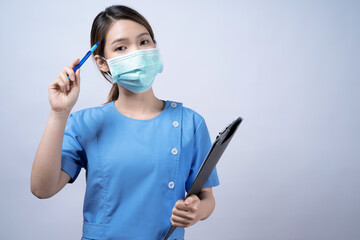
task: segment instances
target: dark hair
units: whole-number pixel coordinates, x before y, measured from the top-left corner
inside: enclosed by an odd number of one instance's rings
[[[153,31],[149,23],[140,13],[133,9],[126,6],[120,5],[114,5],[107,8],[96,16],[92,24],[90,40],[90,45],[93,46],[96,42],[100,42],[97,48],[93,53],[94,56],[97,55],[104,57],[104,49],[106,41],[106,35],[112,23],[118,20],[123,19],[131,20],[136,22],[144,26],[148,31],[154,43],[156,44]],[[119,95],[118,85],[114,83],[109,93],[107,103],[103,103],[106,104],[117,99]],[[106,74],[99,69],[104,77],[108,82],[112,83],[112,81],[108,78]]]

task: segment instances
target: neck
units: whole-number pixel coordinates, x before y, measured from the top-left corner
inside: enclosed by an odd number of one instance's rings
[[[148,90],[142,93],[134,93],[130,91],[118,84],[119,92],[119,98],[114,102],[119,111],[126,113],[133,114],[150,114],[155,112],[162,111],[164,104],[161,100],[156,97],[153,92],[152,87]]]

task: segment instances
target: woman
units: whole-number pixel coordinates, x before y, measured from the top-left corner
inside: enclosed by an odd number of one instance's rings
[[[151,86],[157,74],[162,71],[162,63],[151,26],[143,16],[133,9],[119,5],[110,7],[98,14],[93,23],[91,33],[91,45],[101,42],[93,54],[98,67],[105,78],[113,84],[108,100],[104,105],[85,109],[70,113],[78,98],[80,87],[80,69],[74,73],[72,69],[80,60],[75,60],[71,65],[64,68],[55,81],[49,85],[49,98],[51,109],[47,125],[34,159],[31,176],[31,192],[39,198],[48,198],[56,194],[68,183],[74,182],[82,168],[86,169],[86,188],[84,207],[83,239],[162,239],[171,224],[178,227],[169,239],[184,239],[184,229],[210,216],[215,206],[215,200],[211,188],[220,184],[215,167],[199,196],[193,195],[184,201],[185,191],[188,191],[205,157],[211,146],[211,142],[206,124],[202,116],[178,102],[161,100],[155,97]]]

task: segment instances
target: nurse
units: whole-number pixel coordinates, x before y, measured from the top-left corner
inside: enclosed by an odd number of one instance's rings
[[[54,82],[48,86],[51,109],[45,130],[35,156],[31,174],[31,192],[40,199],[52,197],[68,183],[73,183],[83,167],[86,171],[86,189],[83,210],[83,232],[82,239],[144,239],[157,240],[163,238],[171,224],[178,227],[169,239],[184,239],[184,229],[210,216],[215,208],[215,200],[211,188],[220,184],[215,167],[199,196],[193,195],[184,201],[185,194],[190,188],[202,163],[211,147],[211,141],[204,117],[179,102],[159,99],[153,94],[152,85],[155,78],[163,69],[163,64],[152,29],[148,22],[140,13],[126,6],[116,5],[108,8],[98,14],[94,20],[91,31],[91,46],[99,41],[99,45],[92,55],[101,73],[112,85],[107,102],[102,105],[71,112],[78,98],[80,89],[80,69],[74,73],[72,69],[78,63],[79,59],[63,69]]]

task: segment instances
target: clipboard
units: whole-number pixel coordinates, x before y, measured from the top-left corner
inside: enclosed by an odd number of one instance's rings
[[[222,131],[218,134],[214,142],[198,172],[195,179],[188,192],[185,199],[194,194],[198,196],[207,180],[218,162],[223,153],[227,147],[238,127],[243,119],[239,117],[231,123]],[[167,240],[176,228],[175,226],[171,226],[165,236],[163,240]]]

